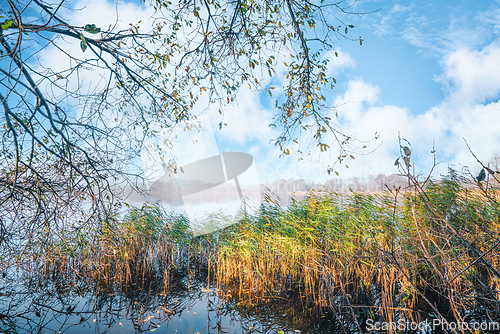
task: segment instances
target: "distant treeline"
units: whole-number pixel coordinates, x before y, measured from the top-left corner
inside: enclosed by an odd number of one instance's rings
[[[351,191],[358,192],[381,192],[387,190],[386,185],[391,188],[400,186],[403,187],[408,184],[407,179],[396,174],[386,175],[380,174],[376,176],[369,176],[367,179],[358,177],[354,177],[346,179],[336,178],[331,179],[323,183],[313,182],[308,182],[303,179],[295,179],[291,178],[287,180],[283,179],[279,179],[270,184],[261,184],[261,194],[270,193],[278,197],[283,200],[285,205],[289,199],[293,195],[298,199],[302,199],[308,191],[314,190],[318,191],[327,190],[335,191],[341,194],[345,194]]]

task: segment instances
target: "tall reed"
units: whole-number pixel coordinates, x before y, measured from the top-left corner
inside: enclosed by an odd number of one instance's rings
[[[318,313],[328,309],[342,324],[347,317],[363,331],[363,323],[356,318],[392,321],[407,319],[418,320],[425,314],[447,321],[469,321],[483,317],[500,320],[500,254],[499,189],[479,184],[450,169],[448,175],[438,180],[429,179],[422,182],[410,177],[407,189],[392,189],[378,194],[356,193],[341,195],[330,189],[311,191],[302,202],[294,200],[286,207],[268,195],[254,215],[243,214],[238,223],[212,234],[194,237],[185,217],[168,214],[155,204],[133,209],[124,217],[102,225],[99,229],[79,229],[52,236],[51,242],[33,246],[33,268],[54,277],[64,272],[66,281],[93,280],[99,289],[114,289],[147,288],[148,284],[163,285],[166,292],[178,273],[190,278],[199,270],[209,272],[209,280],[216,280],[222,294],[230,298],[238,298],[240,306],[245,307],[271,300],[298,299],[303,308],[314,308]]]
[[[91,228],[84,230],[77,230],[62,236],[54,237],[52,242],[43,244],[35,267],[47,275],[63,274],[66,280],[92,279],[97,282],[100,289],[112,289],[143,288],[149,284],[163,285],[167,291],[173,277],[179,274],[193,276],[197,269],[206,268],[212,247],[210,237],[194,238],[189,228],[189,222],[184,216],[167,213],[160,206],[147,204],[140,208],[133,208],[121,219],[105,223],[97,230]]]
[[[500,253],[499,204],[492,199],[498,197],[498,189],[490,188],[487,197],[471,182],[452,170],[442,180],[431,180],[424,186],[411,185],[404,192],[397,189],[380,194],[351,193],[345,197],[329,190],[313,191],[301,202],[295,201],[286,209],[268,197],[256,215],[229,229],[219,243],[217,268],[218,282],[224,288],[232,290],[250,304],[257,298],[287,298],[292,295],[300,296],[305,303],[311,303],[319,307],[327,307],[336,312],[375,318],[390,321],[402,318],[417,320],[423,310],[447,321],[461,320],[473,311],[478,317],[487,312],[500,318],[500,275]]]

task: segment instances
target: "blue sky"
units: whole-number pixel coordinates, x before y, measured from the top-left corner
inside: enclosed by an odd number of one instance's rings
[[[357,1],[353,9],[359,11],[381,10],[368,15],[352,16],[347,23],[355,26],[349,34],[355,38],[361,36],[364,41],[361,47],[358,42],[341,41],[337,43],[332,51],[325,55],[331,59],[330,72],[337,80],[337,85],[329,97],[329,103],[339,114],[338,125],[346,132],[361,140],[370,141],[368,147],[373,153],[356,157],[345,166],[339,166],[337,170],[342,178],[398,173],[393,163],[398,156],[398,132],[412,144],[412,159],[418,172],[427,173],[432,166],[433,157],[430,153],[435,141],[436,157],[439,163],[434,176],[445,173],[449,164],[460,170],[465,165],[475,174],[480,167],[468,151],[463,138],[465,138],[479,158],[485,163],[500,150],[500,1]],[[223,122],[228,125],[219,131],[218,107],[212,106],[205,111],[200,103],[199,115],[203,130],[199,133],[180,133],[173,153],[181,165],[211,156],[221,151],[240,151],[252,154],[255,162],[255,171],[261,183],[281,178],[303,178],[307,180],[321,182],[331,178],[325,171],[336,158],[337,151],[334,146],[330,153],[319,155],[315,152],[310,156],[299,156],[293,152],[290,156],[279,158],[279,151],[268,142],[277,135],[267,127],[272,120],[273,111],[265,96],[245,88],[241,90],[236,101],[226,109]],[[125,26],[140,19],[147,20],[153,10],[136,1],[116,5],[115,1],[86,0],[78,2],[78,7],[86,7],[76,14],[75,23],[86,24],[90,16],[97,25],[108,26],[113,23],[117,13]],[[312,143],[305,138],[301,138],[301,149],[310,148]],[[333,51],[337,51],[340,57],[333,56]],[[375,133],[380,136],[374,141]]]
[[[423,1],[419,2],[405,1],[376,1],[363,4],[364,8],[380,8],[379,12],[365,16],[357,20],[358,30],[365,40],[363,47],[342,42],[342,47],[351,54],[359,66],[345,73],[344,81],[357,76],[379,87],[384,103],[409,108],[413,114],[426,112],[445,98],[445,88],[435,80],[442,72],[442,59],[450,52],[458,48],[480,49],[497,39],[498,33],[489,20],[499,19],[493,15],[498,9],[498,3],[485,1],[481,2],[461,1]],[[491,9],[492,14],[488,19],[488,13]]]

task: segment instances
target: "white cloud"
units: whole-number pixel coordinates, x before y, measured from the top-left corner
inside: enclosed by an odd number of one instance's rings
[[[447,86],[454,86],[447,89],[451,89],[450,96],[450,102],[455,102],[457,106],[465,104],[480,103],[499,97],[500,91],[500,43],[493,43],[478,51],[474,50],[461,49],[451,52],[443,60],[444,72],[437,80],[441,83]]]
[[[324,55],[324,59],[328,59],[329,61],[326,72],[327,76],[336,76],[340,72],[347,68],[351,68],[356,66],[355,60],[351,57],[349,53],[342,51],[339,47],[339,49],[327,51]]]
[[[441,43],[436,43],[436,36],[430,36],[422,31],[423,30],[421,26],[408,26],[401,34],[403,39],[410,44],[420,48],[420,52],[422,50],[425,56],[431,56],[442,55],[446,50],[439,44]]]
[[[496,34],[500,33],[500,8],[495,8],[485,13],[479,13],[476,17],[478,20],[484,22],[484,24],[492,24],[494,28],[494,33]]]
[[[226,108],[223,119],[218,115],[218,108],[211,108],[210,114],[214,128],[218,128],[218,122],[221,121],[228,124],[219,131],[217,129],[217,136],[224,140],[232,141],[242,144],[251,140],[258,140],[264,145],[268,145],[270,140],[277,137],[277,133],[268,126],[272,123],[272,111],[262,105],[260,101],[262,93],[258,92],[243,85],[238,94],[237,99]],[[356,62],[348,53],[339,48],[325,53],[324,59],[329,59],[328,67],[326,71],[328,76],[335,76],[344,70],[355,66]],[[286,56],[278,55],[276,62],[276,75],[272,80],[266,75],[262,76],[261,84],[275,86],[274,95],[277,96],[283,92],[282,87],[288,85],[288,80],[285,76],[285,68],[282,62],[288,60]],[[334,54],[337,52],[338,57]]]
[[[495,42],[480,50],[459,50],[450,52],[443,60],[443,73],[439,78],[440,83],[447,86],[448,94],[444,101],[422,114],[415,116],[407,109],[381,103],[380,90],[376,87],[359,79],[349,82],[347,91],[335,100],[340,117],[340,123],[345,133],[355,133],[358,139],[369,136],[377,130],[383,143],[375,152],[367,156],[362,156],[350,163],[351,167],[350,175],[365,176],[369,174],[376,174],[375,170],[386,170],[398,155],[398,132],[411,142],[413,151],[412,159],[417,164],[417,170],[426,172],[432,165],[432,141],[435,140],[438,160],[444,161],[438,168],[435,176],[446,172],[448,165],[473,167],[477,164],[465,145],[464,137],[484,164],[498,148],[500,140],[500,62],[500,44]],[[393,172],[397,170],[392,166]]]
[[[111,3],[107,1],[91,0],[86,0],[77,3],[70,8],[63,9],[58,13],[61,17],[75,27],[82,27],[88,24],[94,24],[102,30],[106,31],[111,28],[114,31],[126,30],[130,28],[129,23],[136,23],[140,20],[146,22],[154,13],[153,7],[139,6],[129,3],[120,3],[119,7],[116,7]],[[42,51],[40,63],[46,68],[51,68],[56,72],[76,65],[75,60],[68,57],[55,47],[52,46]],[[95,55],[89,49],[84,53],[80,48],[80,40],[67,37],[63,39],[58,39],[54,41],[62,50],[75,57],[82,59],[96,59]],[[89,38],[99,38],[100,34],[95,35],[86,33],[82,33]],[[86,71],[90,76],[92,71]]]
[[[420,52],[427,56],[437,57],[441,58],[451,51],[462,49],[475,49],[483,47],[491,42],[491,38],[492,34],[497,34],[500,30],[499,17],[500,19],[500,9],[492,5],[488,10],[477,12],[459,5],[452,10],[447,10],[437,18],[433,14],[437,8],[435,3],[420,3],[416,6],[422,7],[414,9],[408,13],[402,28],[395,25],[392,26],[393,31],[401,31],[401,35],[402,39],[412,45],[418,47]],[[392,9],[388,17],[392,18]],[[384,17],[384,22],[388,20]]]
[[[226,141],[235,142],[239,144],[244,144],[248,141],[253,140],[257,140],[266,145],[273,136],[272,130],[268,127],[272,120],[272,113],[261,105],[260,100],[259,92],[252,90],[245,86],[242,86],[235,100],[225,109],[223,117],[219,115],[218,106],[211,108],[209,112],[214,129],[217,129],[217,136]],[[221,121],[228,125],[219,130],[218,123]]]
[[[414,118],[408,109],[390,105],[382,105],[379,88],[360,79],[356,79],[349,82],[346,92],[335,100],[334,104],[339,115],[339,124],[343,132],[359,140],[368,141],[367,145],[369,150],[377,148],[373,153],[366,155],[356,155],[355,160],[348,163],[351,168],[347,169],[341,167],[337,168],[342,177],[362,176],[375,175],[380,173],[391,174],[397,171],[393,165],[398,149],[398,132],[402,132],[413,127]],[[380,138],[374,141],[375,133],[379,134]],[[411,135],[409,132],[404,135]]]
[[[372,106],[380,102],[380,92],[379,88],[365,82],[361,79],[355,79],[348,83],[346,92],[342,95],[337,97],[334,104],[337,108],[342,108],[342,111],[339,116],[346,121],[352,123],[358,120],[362,116],[362,112],[365,105]],[[329,115],[333,118],[335,115]]]
[[[395,4],[393,8],[390,11],[390,13],[404,13],[412,10],[414,6],[413,2],[410,6],[405,6],[397,4]]]

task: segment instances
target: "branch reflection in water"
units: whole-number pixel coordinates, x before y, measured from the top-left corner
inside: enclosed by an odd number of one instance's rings
[[[177,273],[175,282],[167,292],[163,289],[155,289],[153,285],[143,287],[133,283],[126,292],[96,291],[99,287],[91,283],[69,281],[63,276],[44,277],[33,275],[21,278],[14,273],[7,274],[2,278],[0,288],[0,327],[4,333],[140,333],[146,332],[169,333],[275,333],[279,331],[286,333],[306,332],[327,333],[332,329],[322,330],[311,321],[310,314],[304,313],[293,300],[287,301],[257,303],[252,307],[240,307],[238,300],[231,298],[229,292],[223,293],[213,286],[207,287],[206,273],[199,272],[189,276]],[[331,325],[328,321],[323,320],[323,327]]]

